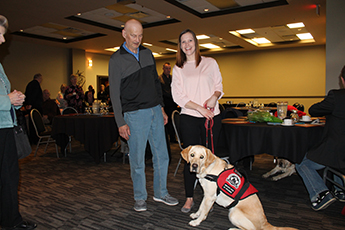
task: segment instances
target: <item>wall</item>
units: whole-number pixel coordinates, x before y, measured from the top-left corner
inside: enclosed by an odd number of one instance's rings
[[[89,85],[93,85],[96,92],[98,92],[98,88],[97,75],[106,76],[108,76],[108,65],[110,57],[110,55],[106,55],[90,53],[85,53],[86,58],[85,62],[87,67],[86,66],[85,73],[86,79],[85,90]],[[92,60],[92,67],[88,67],[88,60]]]
[[[50,90],[52,97],[55,97],[62,83],[68,83],[68,78],[70,71],[70,53],[68,49],[55,47],[38,45],[33,43],[17,42],[7,39],[6,43],[2,44],[0,47],[0,60],[11,83],[12,90],[15,89],[25,92],[26,85],[31,81],[36,73],[41,73],[43,76],[42,89],[46,89]]]
[[[304,104],[306,108],[318,101],[323,100],[320,98],[312,98],[308,99],[298,98],[272,98],[264,99],[259,97],[270,96],[275,97],[294,96],[298,97],[325,96],[325,46],[309,46],[311,47],[292,48],[250,52],[246,52],[212,55],[218,62],[223,79],[224,97],[231,97],[220,101],[223,103],[230,100],[236,103],[243,101],[247,103],[253,99],[258,97],[259,102],[267,103],[284,99],[291,104],[298,102]],[[171,59],[157,60],[157,72],[161,74],[163,65],[167,60],[173,67],[175,63],[175,58]],[[250,98],[230,98],[232,97],[252,97]]]

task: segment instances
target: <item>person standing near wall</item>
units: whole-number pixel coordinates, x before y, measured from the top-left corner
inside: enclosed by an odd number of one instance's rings
[[[7,77],[1,64],[0,65],[0,225],[2,230],[17,230],[15,229],[30,230],[36,228],[36,224],[29,221],[24,221],[19,211],[18,204],[18,192],[19,176],[18,157],[13,128],[17,123],[15,110],[21,107],[25,99],[25,95],[21,92],[15,90],[10,93],[11,85]],[[4,34],[6,33],[8,26],[8,21],[4,16],[0,15],[0,45],[5,41]]]

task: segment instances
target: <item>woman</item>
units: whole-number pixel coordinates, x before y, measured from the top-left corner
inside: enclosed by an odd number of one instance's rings
[[[83,88],[78,85],[77,84],[77,75],[72,74],[70,77],[70,80],[71,84],[66,90],[65,94],[65,98],[67,102],[69,107],[73,107],[74,108],[80,113],[82,112],[83,103],[84,95]]]
[[[62,110],[68,106],[68,104],[66,100],[65,101],[64,97],[67,87],[67,85],[66,84],[62,84],[60,87],[60,90],[57,95],[56,99],[58,103],[59,108]]]
[[[0,207],[0,224],[3,230],[10,229],[34,229],[37,225],[28,221],[23,221],[18,209],[18,194],[19,172],[17,152],[13,128],[17,123],[15,110],[21,107],[25,99],[25,95],[21,92],[15,90],[10,93],[11,87],[10,83],[4,72],[2,65],[0,63],[0,181],[1,179],[0,188],[0,200],[1,198]],[[0,15],[0,45],[5,41],[4,34],[6,33],[8,26],[8,21],[4,16]]]
[[[181,132],[184,148],[189,146],[198,144],[206,146],[206,133],[205,122],[212,120],[214,124],[212,129],[213,135],[213,142],[216,147],[221,127],[221,120],[220,111],[218,105],[218,100],[223,94],[222,79],[217,62],[213,58],[201,56],[197,39],[195,33],[188,29],[180,33],[179,40],[176,64],[173,69],[172,84],[172,93],[174,101],[181,107],[181,113],[180,122]],[[196,178],[196,174],[190,172],[189,164],[185,163],[184,174],[186,201],[181,211],[187,213],[192,209],[193,203],[194,186]],[[211,135],[208,131],[208,142],[211,146]]]

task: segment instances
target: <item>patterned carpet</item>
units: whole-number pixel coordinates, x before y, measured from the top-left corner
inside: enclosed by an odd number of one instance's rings
[[[106,230],[121,229],[152,229],[156,230],[165,229],[226,229],[233,227],[227,218],[228,210],[216,205],[205,221],[198,227],[190,227],[187,223],[191,220],[188,214],[184,214],[180,210],[184,201],[182,166],[175,178],[173,175],[179,156],[178,144],[172,144],[172,160],[169,168],[168,183],[169,194],[179,199],[180,204],[172,207],[152,201],[153,191],[152,177],[153,173],[152,163],[148,160],[146,164],[147,188],[149,197],[147,201],[148,211],[139,213],[133,210],[134,203],[128,161],[122,165],[122,154],[113,150],[107,153],[107,162],[95,163],[91,157],[78,142],[74,141],[72,145],[72,152],[65,157],[56,158],[55,147],[51,144],[46,154],[44,154],[44,146],[40,147],[37,157],[30,156],[20,161],[20,171],[21,175],[19,192],[20,208],[23,218],[33,220],[38,223],[37,230],[56,229],[102,229]],[[271,156],[263,154],[256,157],[252,171],[247,171],[250,181],[259,191],[259,196],[263,205],[268,221],[275,226],[288,226],[300,229],[344,229],[345,223],[345,216],[340,214],[345,203],[336,202],[324,211],[316,212],[311,209],[308,200],[308,195],[299,176],[295,174],[288,178],[275,182],[263,179],[261,175],[274,167]],[[196,186],[195,199],[196,205],[192,211],[196,211],[202,199],[202,187]]]

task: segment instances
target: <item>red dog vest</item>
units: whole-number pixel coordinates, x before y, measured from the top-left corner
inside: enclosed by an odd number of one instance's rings
[[[233,167],[234,168],[226,169],[217,176],[213,175],[208,175],[204,178],[215,182],[216,182],[219,190],[233,199],[234,199],[234,202],[229,205],[231,207],[235,206],[238,202],[238,201],[246,198],[249,196],[254,194],[258,192],[258,190],[252,185],[248,182],[244,176]]]

